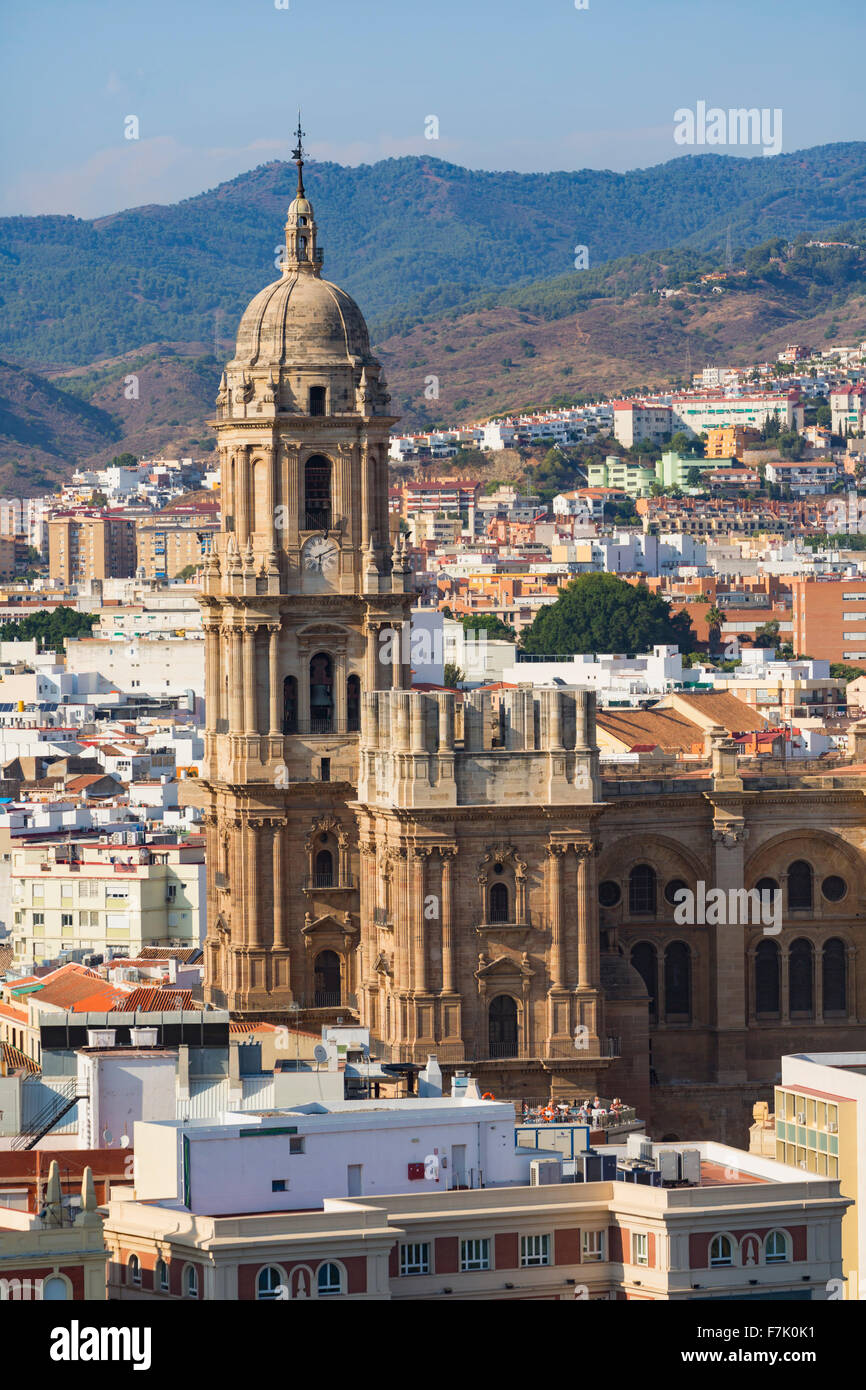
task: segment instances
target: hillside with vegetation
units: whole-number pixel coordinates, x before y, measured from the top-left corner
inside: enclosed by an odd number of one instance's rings
[[[584,400],[600,394],[681,385],[706,361],[740,366],[770,358],[790,340],[820,345],[866,338],[866,145],[840,145],[762,161],[703,154],[623,176],[595,171],[546,175],[484,174],[425,159],[390,160],[357,169],[313,164],[308,181],[328,248],[327,272],[357,296],[369,318],[404,428],[411,429]],[[43,492],[68,476],[75,464],[100,465],[124,450],[139,456],[203,454],[214,448],[209,422],[222,364],[231,355],[234,329],[243,306],[273,272],[273,255],[291,188],[290,167],[273,163],[175,207],[141,208],[90,223],[70,218],[0,219],[0,341],[7,344],[7,362],[0,364],[0,485],[7,491]],[[577,239],[591,247],[588,269],[573,268]],[[705,279],[723,271],[729,226],[734,268],[724,279]],[[810,240],[851,242],[854,249],[808,246]],[[680,240],[667,246],[659,238],[673,230]]]

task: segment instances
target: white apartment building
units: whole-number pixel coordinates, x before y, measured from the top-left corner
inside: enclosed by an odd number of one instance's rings
[[[796,393],[785,395],[774,395],[769,392],[738,395],[699,394],[673,397],[671,404],[671,432],[684,431],[699,434],[712,428],[740,425],[759,429],[777,413],[782,431],[802,430],[804,422],[804,407],[799,403]]]
[[[614,437],[627,448],[646,441],[662,443],[668,439],[673,431],[671,406],[663,403],[656,404],[634,401],[616,402],[613,411]]]
[[[204,697],[204,638],[202,633],[170,638],[146,637],[128,639],[84,638],[66,639],[67,669],[77,674],[98,675],[103,690],[115,687],[126,694],[135,693],[176,698],[183,697],[191,689],[198,698]]]
[[[636,696],[661,695],[681,687],[683,683],[682,658],[677,646],[654,646],[651,654],[632,657],[615,654],[581,654],[549,660],[533,660],[518,662],[504,669],[502,679],[509,684],[531,684],[535,687],[545,687],[557,683],[572,687],[590,688],[597,692],[602,703]]]
[[[137,955],[144,946],[157,945],[199,946],[204,936],[206,912],[204,848],[199,838],[178,845],[144,841],[143,832],[135,831],[103,836],[106,843],[48,843],[12,848],[8,870],[11,886],[12,942],[16,964],[54,960],[62,951]]]
[[[838,472],[837,465],[831,461],[817,461],[811,462],[775,461],[766,464],[765,475],[768,482],[789,487],[792,494],[802,496],[824,494],[837,479]]]

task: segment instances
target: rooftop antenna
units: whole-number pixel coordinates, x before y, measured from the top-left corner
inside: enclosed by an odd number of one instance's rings
[[[298,124],[296,132],[297,142],[295,149],[293,150],[292,157],[296,163],[298,171],[298,179],[297,194],[300,198],[305,196],[302,173],[304,160],[303,155],[302,140],[305,134],[302,130],[301,125],[301,113],[299,108],[298,117]]]

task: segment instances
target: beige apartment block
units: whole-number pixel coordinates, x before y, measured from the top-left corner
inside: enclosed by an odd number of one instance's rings
[[[12,942],[19,964],[56,958],[61,951],[83,950],[104,955],[137,955],[143,946],[199,945],[204,922],[204,853],[201,841],[181,845],[139,844],[36,845],[12,849],[9,870],[11,882]]]
[[[79,584],[96,579],[133,576],[136,568],[135,520],[129,518],[99,513],[72,513],[53,516],[48,523],[49,561],[50,578],[68,585]]]
[[[209,553],[213,538],[218,532],[218,526],[212,519],[204,523],[197,519],[173,519],[170,515],[158,514],[137,520],[136,528],[137,570],[143,570],[146,579],[173,579],[190,565],[199,568]]]

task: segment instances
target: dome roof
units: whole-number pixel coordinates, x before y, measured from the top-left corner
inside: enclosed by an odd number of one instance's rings
[[[362,363],[372,360],[367,327],[361,311],[353,299],[338,287],[315,274],[287,274],[258,293],[243,314],[238,331],[234,366],[319,365],[342,364],[356,358]]]

